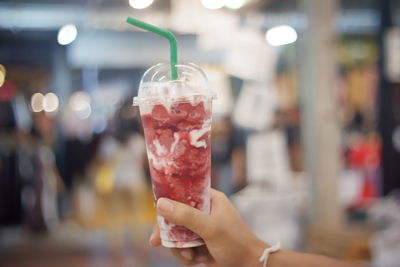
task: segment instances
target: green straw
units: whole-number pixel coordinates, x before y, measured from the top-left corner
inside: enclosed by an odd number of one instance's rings
[[[128,17],[126,21],[128,23],[138,27],[157,34],[162,36],[168,39],[170,44],[170,58],[171,72],[171,76],[172,80],[176,80],[178,79],[178,75],[176,66],[177,62],[177,43],[176,38],[172,32],[157,27],[139,20],[131,17]]]

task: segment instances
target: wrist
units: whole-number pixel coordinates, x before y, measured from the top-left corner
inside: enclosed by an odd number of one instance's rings
[[[265,248],[259,260],[263,265],[263,267],[267,267],[267,265],[269,262],[270,254],[271,254],[275,253],[279,251],[281,247],[280,242],[277,242],[277,243],[270,247]],[[270,266],[273,264],[271,263],[268,265]]]
[[[280,266],[278,267],[286,266],[285,256],[287,256],[285,252],[286,251],[281,250],[274,252],[269,254],[269,255],[266,267],[275,267]],[[261,264],[260,266],[262,266]]]
[[[246,257],[243,257],[244,262],[241,266],[245,267],[250,266],[262,266],[262,263],[259,262],[260,257],[265,249],[271,247],[269,244],[257,238],[257,239],[250,242],[248,242],[244,243],[249,247],[247,247],[248,251]]]
[[[243,265],[240,265],[245,267],[250,266],[261,266],[272,267],[281,266],[282,260],[279,260],[283,252],[280,248],[280,243],[274,244],[273,246],[261,240],[257,239],[257,241],[253,241],[253,243],[247,243],[250,244],[254,244],[251,246],[251,250],[246,258],[247,259]],[[265,251],[270,249],[267,254],[265,261],[266,265],[264,265],[264,258],[262,261],[262,256],[264,256]]]

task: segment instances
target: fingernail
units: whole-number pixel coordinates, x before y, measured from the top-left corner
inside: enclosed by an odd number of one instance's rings
[[[157,206],[160,211],[165,213],[169,213],[173,211],[173,203],[170,201],[164,198],[160,198],[157,203]]]
[[[180,252],[181,256],[187,260],[192,260],[193,256],[192,252],[189,250],[185,249],[181,251]]]

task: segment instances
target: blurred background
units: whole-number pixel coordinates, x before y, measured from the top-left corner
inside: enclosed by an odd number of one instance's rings
[[[132,105],[142,74],[152,65],[169,60],[168,43],[160,37],[136,29],[124,21],[129,15],[172,30],[177,35],[179,62],[194,62],[203,68],[218,99],[214,104],[212,134],[212,186],[227,193],[252,230],[267,242],[281,241],[285,248],[321,254],[349,261],[369,263],[375,266],[400,266],[400,40],[400,0],[395,0],[38,0],[0,0],[0,266],[179,266],[166,249],[149,247],[147,241],[155,218],[149,173],[139,113]]]

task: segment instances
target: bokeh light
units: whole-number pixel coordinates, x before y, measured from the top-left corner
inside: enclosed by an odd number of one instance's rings
[[[0,87],[4,84],[6,75],[6,70],[4,66],[0,64]]]
[[[269,44],[273,46],[279,46],[288,44],[293,43],[297,40],[297,33],[294,28],[287,25],[283,25],[281,26],[273,27],[266,32],[266,39]]]
[[[143,9],[148,7],[155,1],[153,0],[129,0],[129,2],[130,6],[136,9]]]
[[[40,112],[44,110],[44,104],[43,106],[44,100],[44,95],[41,93],[36,93],[32,95],[31,100],[31,108],[33,112]]]
[[[54,112],[58,110],[59,104],[59,100],[56,94],[52,93],[49,93],[45,95],[43,101],[43,109],[47,112]]]
[[[202,0],[202,2],[203,6],[209,9],[211,9],[213,10],[222,8],[225,4],[226,1],[224,0]]]
[[[71,109],[79,118],[84,119],[88,119],[91,114],[92,109],[91,108],[91,101],[90,97],[86,92],[80,91],[72,94],[69,101],[69,105]]]
[[[59,30],[57,39],[59,44],[62,45],[66,45],[71,43],[76,39],[77,35],[77,29],[75,25],[73,24],[68,24],[66,25],[65,25]]]
[[[231,9],[239,9],[245,4],[245,0],[226,0],[225,6]]]

